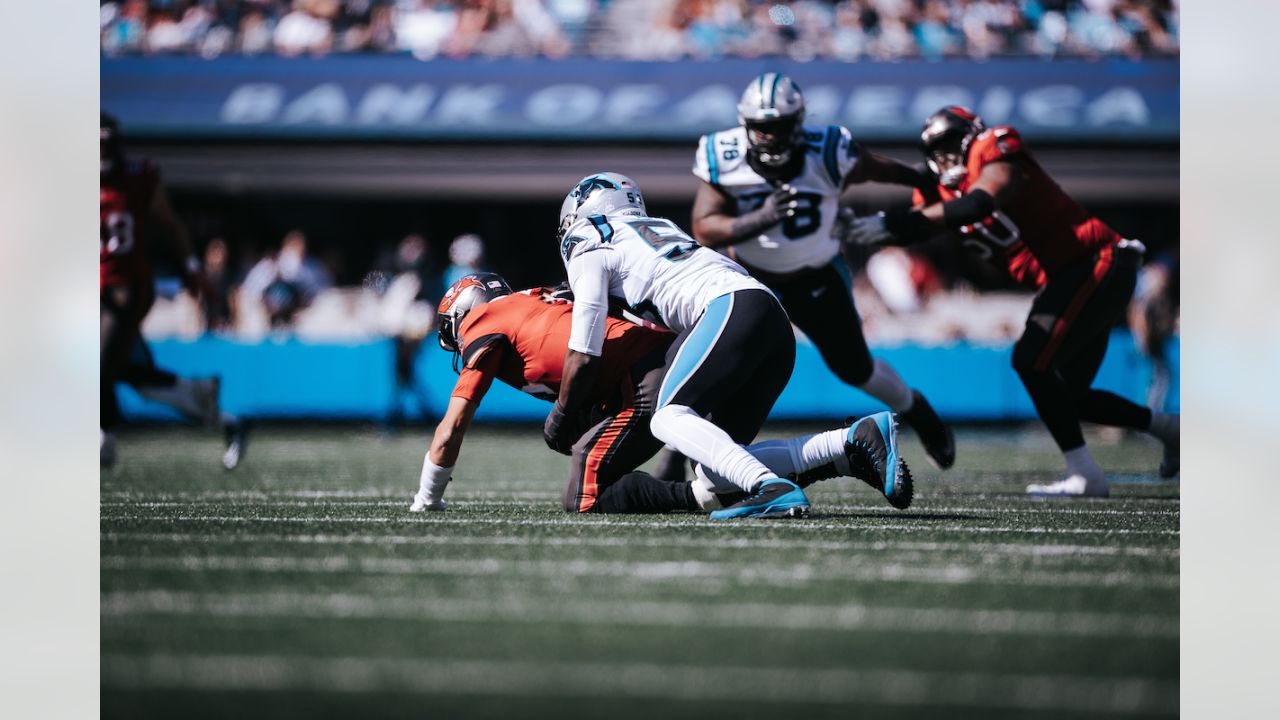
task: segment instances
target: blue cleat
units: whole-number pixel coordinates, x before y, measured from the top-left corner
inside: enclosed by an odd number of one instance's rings
[[[892,413],[885,411],[861,418],[848,429],[845,442],[845,453],[853,475],[881,492],[893,507],[903,509],[909,507],[913,498],[913,488],[912,477],[905,460],[901,459],[898,452],[896,423]]]
[[[807,497],[802,489],[791,481],[781,478],[776,478],[763,482],[753,495],[727,508],[710,512],[711,519],[724,519],[754,517],[807,517],[810,505]]]

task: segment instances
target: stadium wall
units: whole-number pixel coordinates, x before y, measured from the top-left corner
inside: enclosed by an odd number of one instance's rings
[[[131,136],[148,139],[192,137],[265,140],[530,141],[691,141],[703,133],[736,124],[736,101],[746,80],[768,70],[788,72],[805,88],[809,122],[847,124],[864,140],[915,143],[923,118],[945,104],[963,104],[977,109],[989,123],[1013,123],[1034,142],[1177,142],[1179,123],[1179,64],[1177,59],[922,61],[884,63],[798,62],[776,59],[667,63],[606,60],[473,59],[420,61],[406,56],[336,56],[319,59],[267,57],[138,57],[102,59],[100,103],[118,116]]]
[[[254,418],[351,421],[385,419],[395,403],[401,402],[407,418],[422,417],[416,400],[394,397],[394,345],[387,339],[345,344],[319,344],[285,338],[249,343],[209,336],[194,341],[150,340],[158,363],[184,376],[221,375],[223,409]],[[961,343],[945,346],[881,346],[873,349],[927,394],[939,413],[951,420],[1013,421],[1034,419],[1034,408],[1009,364],[1011,346],[983,346]],[[804,420],[836,420],[881,409],[869,397],[841,383],[826,369],[814,346],[801,338],[792,379],[772,412],[771,419]],[[1116,330],[1095,385],[1142,403],[1151,374],[1150,363],[1137,353],[1128,331]],[[428,338],[417,360],[417,375],[431,415],[442,415],[454,383],[449,354],[437,350],[434,336]],[[547,404],[497,382],[476,413],[479,421],[542,421],[548,409]],[[131,420],[172,421],[179,418],[166,408],[144,401],[124,385],[120,392],[122,409]],[[1174,369],[1168,401],[1170,411],[1179,409],[1178,375],[1180,350],[1177,337],[1169,347]]]

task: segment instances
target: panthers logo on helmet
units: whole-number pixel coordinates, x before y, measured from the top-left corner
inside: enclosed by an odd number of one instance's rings
[[[566,196],[561,207],[557,241],[562,242],[569,227],[581,218],[597,215],[607,216],[615,214],[642,216],[646,213],[644,201],[637,184],[627,176],[610,172],[602,172],[589,175],[580,180]],[[565,249],[562,245],[562,255]]]

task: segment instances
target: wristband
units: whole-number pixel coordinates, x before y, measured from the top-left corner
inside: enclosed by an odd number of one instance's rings
[[[432,501],[436,501],[441,499],[444,491],[451,479],[452,468],[441,467],[430,461],[428,454],[424,459],[420,480],[420,492]]]

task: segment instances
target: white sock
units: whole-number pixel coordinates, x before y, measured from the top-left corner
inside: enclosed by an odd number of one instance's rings
[[[834,462],[838,472],[843,476],[851,473],[844,451],[844,441],[847,430],[842,428],[832,430],[788,439],[762,441],[745,447],[746,451],[763,464],[774,476],[783,477],[804,472]],[[694,471],[702,486],[712,492],[724,492],[738,489],[731,482],[700,464],[696,464]]]
[[[1104,480],[1104,473],[1093,458],[1086,445],[1083,445],[1070,451],[1064,453],[1067,475],[1080,475],[1089,480]]]
[[[692,488],[695,499],[701,510],[708,512],[723,508],[724,504],[721,501],[717,492],[709,486],[709,481],[702,477],[697,477],[692,484]],[[732,489],[737,490],[736,485]]]
[[[875,358],[871,377],[859,389],[886,404],[893,411],[899,413],[908,411],[912,406],[914,398],[911,390],[891,366],[879,358]]]
[[[208,379],[195,381],[184,378],[177,378],[174,384],[168,387],[154,386],[144,386],[136,388],[139,395],[150,400],[161,403],[170,407],[189,418],[200,420],[204,418],[205,407],[199,400],[201,383],[208,383]]]
[[[723,430],[700,416],[687,406],[670,404],[658,410],[651,419],[651,429],[655,437],[694,461],[710,468],[715,473],[745,492],[753,493],[759,484],[776,476],[763,464],[738,444]]]
[[[1152,419],[1147,431],[1151,435],[1165,442],[1178,437],[1179,432],[1180,416],[1177,414],[1168,414],[1160,412],[1152,411]]]

